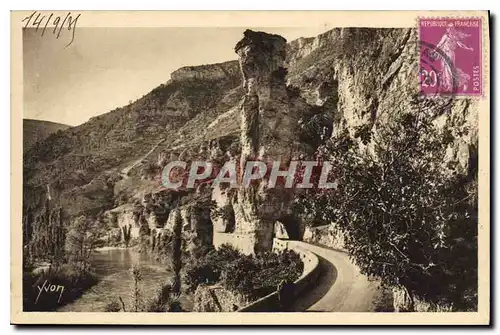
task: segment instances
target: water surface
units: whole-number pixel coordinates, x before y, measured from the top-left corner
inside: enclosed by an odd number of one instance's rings
[[[59,308],[58,311],[79,312],[104,312],[106,305],[112,301],[118,301],[120,296],[125,303],[127,311],[132,311],[133,302],[134,282],[132,274],[130,270],[134,264],[139,264],[141,269],[142,279],[140,283],[141,295],[145,300],[153,295],[162,283],[169,281],[172,277],[172,272],[168,271],[165,265],[161,264],[149,255],[141,253],[128,249],[114,249],[110,250],[95,251],[92,262],[93,268],[99,279],[98,283],[87,291],[79,298],[73,302]]]

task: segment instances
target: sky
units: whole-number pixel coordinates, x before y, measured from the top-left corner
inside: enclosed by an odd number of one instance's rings
[[[244,27],[219,28],[77,28],[73,42],[65,48],[71,38],[68,34],[57,39],[53,34],[42,35],[34,29],[24,29],[23,46],[24,118],[51,121],[74,126],[84,123],[92,117],[105,113],[134,101],[170,79],[170,73],[183,66],[208,64],[237,59],[234,49],[235,44],[243,37]],[[281,28],[249,27],[250,29],[279,34],[290,41],[300,37],[315,36],[325,31],[320,26],[299,28]]]

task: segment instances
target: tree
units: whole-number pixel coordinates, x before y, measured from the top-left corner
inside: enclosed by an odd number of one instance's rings
[[[90,220],[84,216],[80,216],[73,221],[70,226],[69,231],[66,237],[66,249],[69,260],[71,263],[81,270],[87,270],[90,265],[90,258],[92,253],[98,245],[102,237],[105,236],[105,231],[102,226],[100,226],[99,221]]]
[[[131,272],[133,277],[134,283],[133,298],[134,304],[134,308],[135,312],[137,312],[141,309],[140,304],[141,306],[141,291],[139,285],[143,278],[142,276],[142,272],[139,266],[140,265],[135,264],[131,269]]]
[[[380,278],[384,285],[403,287],[411,298],[415,296],[431,302],[449,304],[460,310],[477,308],[477,193],[472,186],[478,184],[474,172],[465,177],[455,172],[457,162],[450,162],[447,167],[443,167],[446,149],[452,139],[447,136],[447,131],[438,132],[433,125],[431,117],[421,113],[403,113],[393,122],[383,125],[377,124],[376,132],[364,128],[358,135],[367,146],[364,150],[347,134],[330,141],[320,149],[319,156],[334,163],[333,173],[338,181],[338,187],[334,194],[309,190],[298,198],[299,208],[306,212],[313,212],[327,222],[335,222],[337,228],[345,234],[345,247],[363,273]]]
[[[178,206],[176,210],[177,214],[174,221],[173,230],[172,255],[172,269],[174,272],[174,276],[172,288],[172,292],[175,294],[179,294],[181,285],[180,278],[180,273],[182,265],[181,259],[182,255],[182,218]]]
[[[24,234],[24,241],[28,253],[27,258],[31,259],[40,259],[47,260],[53,263],[59,263],[63,261],[66,230],[65,223],[65,219],[63,211],[61,207],[52,208],[51,201],[47,198],[41,213],[35,216],[35,210],[31,208],[25,209],[23,226]]]
[[[149,228],[149,224],[147,220],[146,219],[144,213],[139,216],[138,222],[140,227],[139,230],[139,235],[140,241],[141,251],[145,252],[147,249],[148,244],[150,243],[151,237],[150,238],[151,233],[151,229]]]
[[[130,242],[131,236],[131,224],[127,225],[122,226],[123,238],[125,245],[128,248]]]

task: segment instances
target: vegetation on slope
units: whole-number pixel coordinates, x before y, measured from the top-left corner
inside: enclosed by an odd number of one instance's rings
[[[457,162],[451,162],[444,167],[446,149],[451,139],[448,131],[438,132],[432,122],[433,117],[421,111],[400,113],[397,122],[378,125],[376,133],[366,128],[356,140],[345,134],[330,141],[319,150],[319,155],[335,164],[332,178],[337,177],[339,185],[333,193],[307,192],[299,202],[302,209],[313,213],[327,222],[334,222],[345,237],[346,249],[364,273],[381,279],[383,284],[403,288],[409,295],[411,299],[416,298],[460,311],[477,309],[477,187],[477,165],[471,164],[468,177],[455,173]],[[358,150],[358,140],[370,145],[366,150]]]
[[[38,142],[42,141],[51,134],[59,131],[63,131],[71,127],[70,126],[63,124],[47,121],[36,120],[28,119],[23,119],[23,150],[26,151],[30,149],[32,145]]]

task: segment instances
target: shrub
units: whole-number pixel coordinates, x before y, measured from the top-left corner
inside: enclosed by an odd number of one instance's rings
[[[169,305],[172,300],[172,286],[169,284],[164,284],[157,291],[155,296],[149,299],[146,303],[145,308],[145,312],[165,312],[169,310]]]
[[[235,261],[242,256],[241,253],[229,245],[222,245],[218,250],[212,249],[203,256],[198,258],[192,256],[192,261],[187,266],[184,280],[187,287],[186,290],[189,292],[194,292],[199,284],[213,284],[219,281],[223,268],[229,264]],[[201,253],[207,250],[200,250]]]
[[[241,255],[239,258],[225,265],[222,271],[221,280],[225,287],[231,291],[241,293],[246,296],[250,296],[256,289],[256,275],[260,280],[258,261],[251,256]]]
[[[192,261],[187,265],[184,280],[187,287],[186,290],[189,292],[194,292],[199,284],[213,284],[219,281],[223,266],[236,260],[240,255],[240,253],[229,245],[222,245],[218,250],[212,249],[210,251],[204,250],[199,250],[200,255],[201,257],[192,256]],[[203,255],[204,251],[207,254]]]
[[[477,277],[477,193],[467,185],[477,184],[475,163],[470,166],[469,176],[461,176],[457,171],[457,165],[454,161],[444,167],[449,140],[445,131],[441,133],[435,128],[432,117],[419,110],[413,113],[401,112],[392,123],[378,124],[376,133],[367,128],[359,132],[360,141],[371,145],[371,150],[361,150],[355,140],[347,136],[333,139],[319,152],[324,158],[334,163],[334,173],[342,177],[334,195],[320,192],[306,192],[298,202],[303,204],[305,209],[317,213],[327,222],[334,222],[345,235],[345,247],[364,274],[380,278],[383,284],[390,286],[400,286],[412,295],[434,303],[452,303],[457,310],[472,310],[476,309]]]
[[[66,235],[65,247],[68,258],[71,263],[83,270],[87,270],[90,266],[90,258],[94,250],[103,243],[102,239],[106,234],[102,222],[89,219],[84,216],[80,216],[74,220],[69,227],[69,231]]]
[[[219,280],[220,276],[220,269],[216,265],[202,262],[201,264],[197,264],[193,266],[187,268],[184,280],[186,287],[187,292],[194,292],[199,284],[214,284]]]
[[[292,251],[286,251],[279,253],[274,253],[270,252],[254,255],[244,255],[229,245],[223,245],[217,250],[213,250],[209,252],[203,257],[193,260],[186,270],[185,279],[186,288],[188,292],[194,292],[199,284],[212,284],[219,283],[229,290],[236,293],[240,293],[252,300],[263,296],[275,291],[279,283],[283,280],[293,282],[299,277],[303,270],[303,264],[298,255]]]
[[[269,290],[271,288],[275,289],[282,280],[289,282],[292,282],[299,278],[303,271],[304,266],[298,254],[290,250],[286,250],[277,254],[269,252],[261,254],[257,257],[258,267],[260,270],[259,280],[260,286]]]
[[[119,303],[115,300],[107,304],[104,309],[105,312],[120,312],[122,308]]]
[[[214,246],[212,244],[208,245],[202,244],[204,245],[196,245],[190,252],[190,257],[194,259],[199,259],[203,258],[209,253],[215,250]]]

